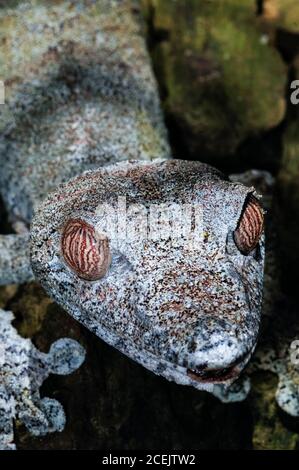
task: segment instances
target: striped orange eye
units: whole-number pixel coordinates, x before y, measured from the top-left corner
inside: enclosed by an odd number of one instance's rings
[[[262,209],[257,199],[253,195],[249,195],[246,202],[236,230],[234,232],[234,240],[238,248],[242,254],[247,255],[256,247],[259,241],[261,235],[263,231],[264,223],[264,217]]]
[[[61,240],[61,249],[64,259],[67,264],[80,278],[91,281],[100,279],[105,275],[109,267],[111,260],[109,242],[106,236],[98,234],[95,230],[93,226],[79,219],[70,219],[64,227]]]

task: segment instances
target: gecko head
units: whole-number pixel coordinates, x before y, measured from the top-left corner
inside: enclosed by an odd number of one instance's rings
[[[253,188],[230,182],[218,171],[205,164],[176,160],[147,162],[125,162],[85,173],[61,186],[44,201],[37,211],[31,228],[31,260],[34,273],[46,290],[65,310],[104,340],[154,372],[179,383],[192,385],[199,389],[211,390],[215,384],[230,384],[236,379],[248,361],[257,342],[260,320],[264,258],[263,213]]]

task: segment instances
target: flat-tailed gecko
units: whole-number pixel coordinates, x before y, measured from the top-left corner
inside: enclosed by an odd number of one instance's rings
[[[155,81],[141,32],[138,4],[127,1],[86,1],[75,2],[19,2],[14,8],[1,8],[1,21],[11,18],[5,29],[6,40],[2,48],[3,75],[6,83],[6,102],[1,108],[1,160],[0,191],[16,234],[0,236],[0,284],[25,282],[35,276],[51,296],[72,315],[104,340],[154,372],[167,378],[221,395],[236,379],[249,360],[257,343],[261,312],[264,254],[263,211],[254,188],[228,179],[218,171],[203,163],[172,160]],[[191,211],[190,231],[177,237],[179,218],[173,217],[169,224],[164,211],[173,206],[172,215]],[[118,230],[118,236],[112,236],[110,215],[121,204],[126,213],[126,231]],[[152,207],[161,211],[158,234],[152,237],[144,226]],[[6,412],[10,391],[0,403],[0,411]],[[3,338],[5,351],[10,348],[12,335]],[[18,388],[18,378],[14,377],[13,387]],[[0,428],[7,426],[0,415]],[[190,241],[190,232],[198,243]],[[132,226],[141,230],[137,236]],[[11,420],[17,415],[10,411]]]

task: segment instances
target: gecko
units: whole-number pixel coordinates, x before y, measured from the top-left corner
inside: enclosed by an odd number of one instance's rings
[[[157,88],[144,40],[138,3],[129,1],[60,1],[53,4],[38,0],[0,9],[1,21],[9,17],[2,57],[6,99],[0,110],[0,152],[1,158],[0,191],[15,234],[0,235],[0,284],[27,282],[34,278],[41,283],[49,295],[71,315],[105,341],[155,373],[175,382],[211,392],[227,401],[227,392],[251,358],[258,339],[261,316],[264,257],[264,215],[259,195],[253,186],[230,180],[217,170],[203,163],[172,159]],[[122,232],[120,237],[112,237],[109,214],[124,197],[128,227],[136,225],[136,209],[147,215],[153,207],[162,207],[161,223],[163,228],[165,206],[191,208],[191,226],[194,235],[194,208],[199,208],[199,233],[195,233],[198,246],[182,235],[174,239],[168,233],[177,233],[176,219],[159,231],[162,236],[153,238]],[[143,218],[137,228],[145,228]]]

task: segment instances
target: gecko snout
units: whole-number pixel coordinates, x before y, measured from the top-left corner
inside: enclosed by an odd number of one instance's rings
[[[237,338],[233,333],[226,333],[218,331],[219,333],[212,334],[208,341],[197,340],[198,349],[194,352],[187,368],[187,373],[190,378],[198,382],[205,382],[222,383],[228,381],[233,381],[235,377],[239,375],[240,372],[249,360],[254,348],[254,338],[250,338],[245,335],[241,338]]]

